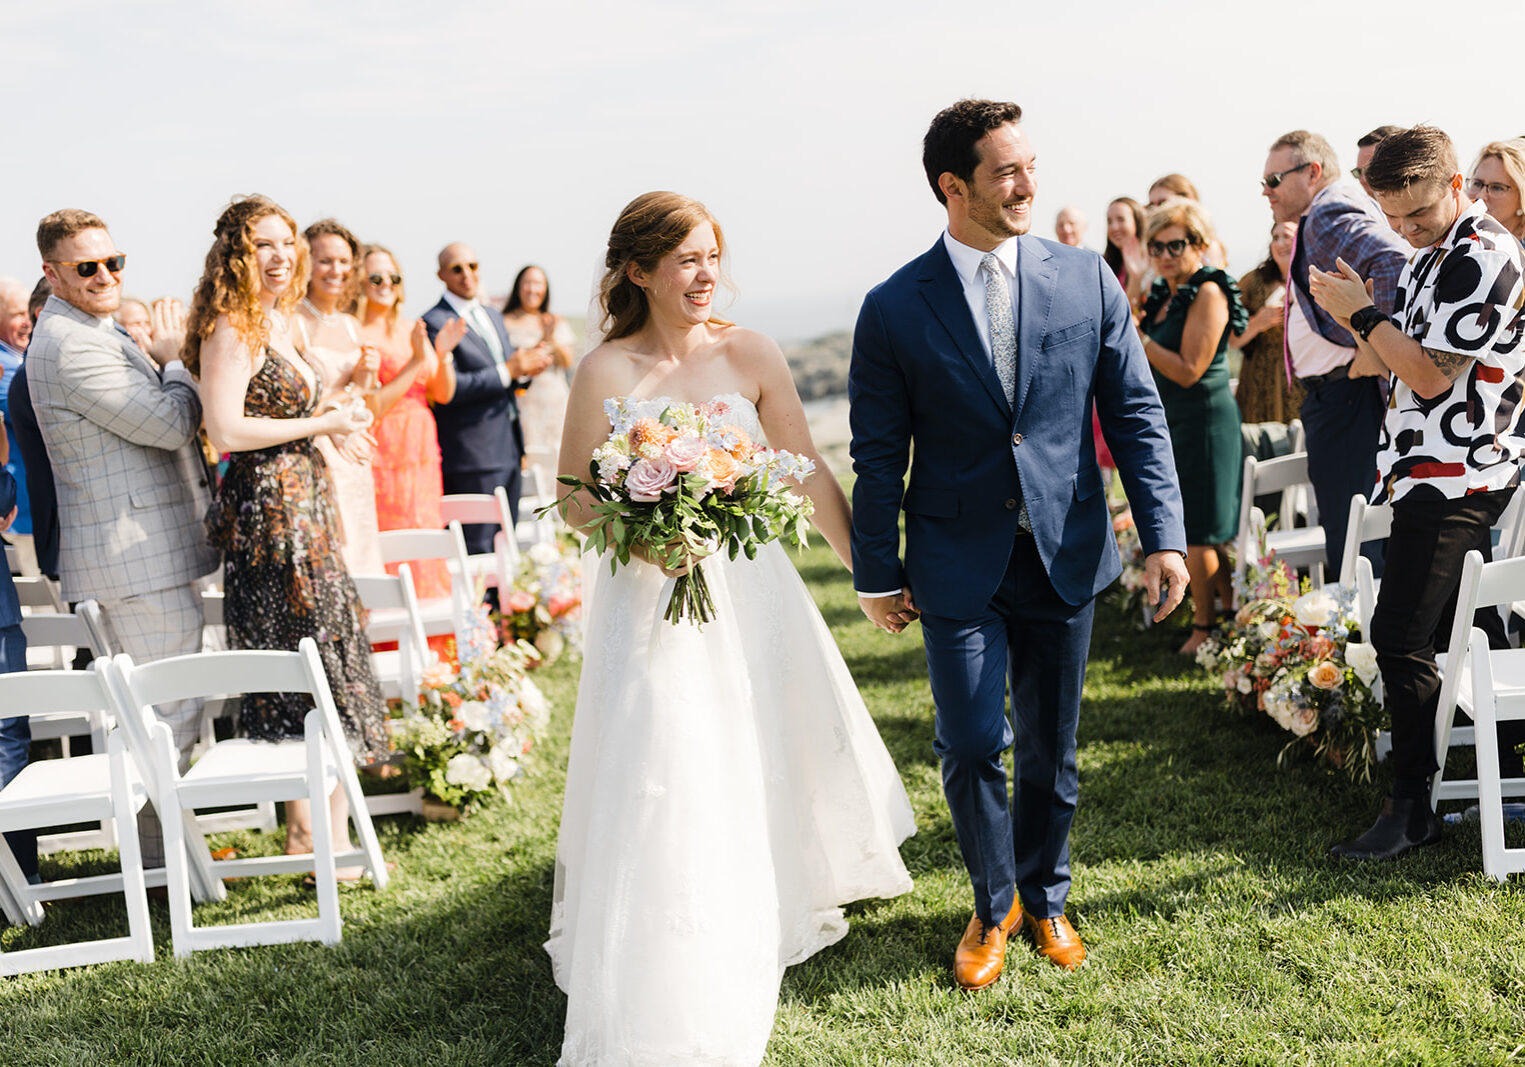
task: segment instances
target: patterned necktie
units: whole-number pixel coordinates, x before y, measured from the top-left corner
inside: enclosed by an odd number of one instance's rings
[[[990,335],[991,354],[995,369],[1008,403],[1014,406],[1016,391],[1016,339],[1010,292],[994,253],[986,253],[979,265],[985,276],[985,296]]]

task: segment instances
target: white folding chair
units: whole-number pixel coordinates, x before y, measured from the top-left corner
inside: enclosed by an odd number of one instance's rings
[[[444,522],[456,521],[463,525],[474,524],[494,525],[498,528],[494,536],[494,552],[473,554],[468,557],[471,581],[483,583],[487,587],[505,588],[511,585],[520,565],[521,556],[506,490],[500,486],[491,494],[447,494],[441,498],[441,514]]]
[[[1266,547],[1295,570],[1308,569],[1314,585],[1322,585],[1326,554],[1324,529],[1318,524],[1317,508],[1310,493],[1307,497],[1307,527],[1293,527],[1291,523],[1292,490],[1308,485],[1307,453],[1300,452],[1259,462],[1252,456],[1245,457],[1237,542],[1236,578],[1242,576],[1250,559],[1257,557],[1259,549],[1257,531],[1266,524],[1266,516],[1253,503],[1257,496],[1281,491],[1283,511],[1278,517],[1278,528],[1266,531]]]
[[[57,584],[45,576],[39,575],[27,577],[16,576],[12,579],[24,614],[34,611],[53,613],[63,613],[67,608],[60,597]]]
[[[1525,598],[1525,558],[1513,558],[1484,563],[1480,552],[1471,551],[1465,559],[1451,646],[1453,667],[1445,679],[1465,675],[1465,680],[1451,687],[1464,692],[1474,723],[1477,777],[1474,783],[1450,782],[1448,798],[1460,795],[1455,790],[1470,783],[1476,788],[1469,794],[1478,798],[1484,869],[1487,875],[1502,882],[1512,872],[1525,870],[1525,848],[1511,848],[1504,845],[1503,798],[1525,796],[1525,778],[1502,779],[1499,772],[1498,722],[1525,719],[1525,649],[1491,650],[1485,631],[1471,625],[1475,610],[1510,605]],[[1443,766],[1445,749],[1441,747],[1443,718],[1448,718],[1446,686],[1442,686],[1441,715],[1437,715],[1437,756]],[[1442,776],[1437,773],[1431,796],[1436,793]]]
[[[1525,558],[1506,559],[1484,564],[1481,553],[1474,550],[1466,555],[1446,659],[1441,664],[1442,683],[1437,706],[1434,742],[1438,768],[1431,782],[1432,807],[1442,800],[1479,798],[1479,779],[1491,774],[1505,796],[1525,796],[1525,778],[1498,779],[1496,738],[1483,729],[1477,721],[1479,694],[1475,687],[1475,670],[1466,662],[1475,649],[1471,639],[1477,610],[1508,605],[1525,598]],[[1508,649],[1489,652],[1489,681],[1500,706],[1515,699],[1525,699],[1525,649]],[[1444,776],[1447,753],[1452,747],[1474,745],[1479,778],[1446,780]],[[1455,714],[1459,708],[1474,719],[1471,727],[1455,726]],[[1485,766],[1484,741],[1496,755]]]
[[[557,480],[539,465],[532,465],[522,472],[522,488],[519,503],[519,519],[516,529],[516,539],[521,550],[533,544],[553,542],[557,534],[559,517],[554,511],[538,518],[535,513],[540,508],[554,503],[557,498]]]
[[[386,888],[388,874],[314,640],[303,638],[297,651],[230,651],[182,656],[136,666],[123,654],[111,661],[107,676],[129,742],[149,766],[149,789],[164,828],[171,925],[175,955],[182,958],[197,950],[309,940],[335,944],[342,938],[335,867],[341,864],[364,864],[377,890]],[[156,704],[227,692],[308,694],[315,702],[305,719],[305,738],[263,743],[240,738],[219,742],[183,776],[178,772],[176,752],[169,729],[152,712]],[[192,812],[197,808],[260,801],[308,800],[311,810],[314,849],[311,853],[214,861]],[[199,883],[213,899],[225,899],[224,878],[313,871],[320,914],[315,918],[197,928],[192,924],[191,891]],[[361,847],[336,854],[335,835],[344,831],[331,825],[329,798],[336,784],[345,791]]]
[[[371,652],[373,668],[385,698],[416,702],[422,686],[422,676],[431,656],[424,630],[424,626],[409,567],[404,563],[399,565],[397,575],[353,575],[353,581],[362,605],[367,611],[366,638],[371,643],[396,642],[398,646],[394,651]]]
[[[127,752],[121,730],[111,731],[102,750],[87,756],[31,762],[0,793],[0,831],[44,829],[79,822],[113,822],[119,842],[120,873],[29,884],[8,845],[0,837],[0,904],[10,922],[40,925],[44,918],[42,901],[121,892],[127,906],[128,936],[0,953],[0,976],[121,959],[153,961],[152,938],[135,816],[149,799],[141,776]],[[12,715],[82,714],[103,723],[112,705],[104,673],[109,661],[101,658],[92,671],[40,671],[0,674],[0,704]],[[155,882],[163,885],[163,871]]]
[[[1359,494],[1351,499],[1345,544],[1343,548],[1340,574],[1344,583],[1354,583],[1357,593],[1357,612],[1364,640],[1370,641],[1369,629],[1376,598],[1380,588],[1380,580],[1376,579],[1370,560],[1360,554],[1361,547],[1367,542],[1385,539],[1390,535],[1392,523],[1392,508],[1390,504],[1370,505],[1365,496]]]
[[[469,628],[469,617],[474,599],[470,565],[460,521],[450,520],[445,530],[416,529],[383,531],[380,535],[382,558],[387,564],[419,560],[444,560],[450,575],[451,592],[447,598],[431,598],[418,600],[426,635],[448,634],[463,639]]]

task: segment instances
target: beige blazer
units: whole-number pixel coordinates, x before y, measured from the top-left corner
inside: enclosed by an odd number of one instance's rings
[[[54,296],[48,300],[36,324],[27,353],[28,375],[36,417],[52,464],[58,499],[61,593],[67,600],[118,599],[183,585],[216,569],[220,558],[207,542],[203,521],[211,496],[196,437],[203,413],[195,382],[177,363],[164,372],[108,319],[99,319]]]

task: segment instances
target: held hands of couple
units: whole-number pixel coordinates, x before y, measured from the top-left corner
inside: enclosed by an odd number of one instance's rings
[[[892,634],[898,634],[920,615],[919,609],[915,607],[911,590],[907,586],[899,593],[885,597],[859,597],[860,607],[868,619],[878,628]]]
[[[1152,618],[1155,623],[1160,622],[1173,612],[1183,601],[1189,580],[1184,558],[1179,551],[1160,551],[1148,555],[1145,560],[1144,583],[1146,594],[1146,603],[1160,605]]]

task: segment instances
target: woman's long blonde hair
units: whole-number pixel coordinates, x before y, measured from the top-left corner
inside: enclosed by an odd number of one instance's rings
[[[220,316],[225,317],[249,350],[252,362],[269,342],[270,324],[260,303],[261,282],[256,261],[251,229],[261,219],[275,214],[290,227],[298,250],[291,284],[277,300],[276,309],[286,315],[293,311],[306,291],[310,270],[310,254],[291,214],[265,196],[253,195],[235,198],[221,213],[214,228],[214,241],[207,254],[204,271],[193,296],[181,358],[190,371],[198,374],[201,345],[210,337]]]

